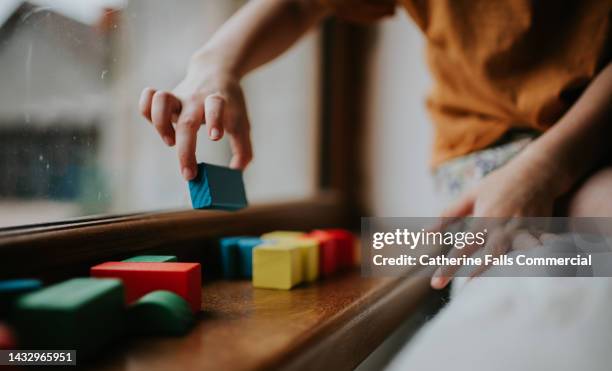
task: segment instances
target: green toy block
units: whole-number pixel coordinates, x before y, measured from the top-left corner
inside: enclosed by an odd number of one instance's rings
[[[189,188],[193,209],[208,209],[237,210],[248,206],[245,189],[241,171],[205,163],[199,163],[197,176],[193,180],[189,181]]]
[[[168,255],[143,255],[139,256],[136,256],[123,260],[123,262],[176,262],[178,261],[176,256]]]
[[[146,294],[128,308],[128,320],[130,332],[139,335],[171,335],[178,336],[187,333],[193,325],[195,321],[194,317],[189,305],[183,298],[172,292],[163,290],[159,290]]]
[[[123,287],[120,280],[109,279],[75,278],[23,296],[16,301],[13,316],[13,320],[19,343],[25,349],[75,349],[79,360],[91,358],[104,347],[121,336],[124,329],[125,312]]]

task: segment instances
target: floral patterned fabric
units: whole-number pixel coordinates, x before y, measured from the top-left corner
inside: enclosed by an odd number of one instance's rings
[[[434,180],[437,193],[447,201],[446,204],[450,203],[464,192],[475,185],[489,173],[505,164],[534,140],[537,134],[530,132],[509,132],[502,140],[492,147],[469,154],[446,162],[437,167],[434,173]]]

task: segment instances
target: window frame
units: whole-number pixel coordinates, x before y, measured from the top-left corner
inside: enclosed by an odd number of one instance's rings
[[[249,207],[245,210],[235,213],[195,210],[165,211],[123,215],[91,216],[66,221],[5,228],[0,230],[0,279],[33,275],[54,280],[84,272],[84,267],[90,263],[123,255],[170,247],[191,246],[202,241],[229,234],[260,233],[270,229],[304,229],[335,226],[354,228],[359,225],[359,216],[363,214],[360,183],[363,116],[363,94],[365,90],[368,41],[371,29],[364,26],[350,24],[332,18],[323,22],[320,46],[320,96],[319,129],[318,190],[315,196],[299,201]]]

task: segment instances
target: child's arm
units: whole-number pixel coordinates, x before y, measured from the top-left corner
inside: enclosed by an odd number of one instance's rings
[[[569,111],[553,126],[507,164],[484,178],[480,184],[465,195],[454,205],[443,213],[443,217],[456,218],[465,216],[506,218],[511,217],[542,217],[552,215],[553,205],[557,198],[567,193],[582,178],[604,161],[610,161],[610,139],[612,135],[612,127],[610,123],[612,116],[612,63],[609,63],[596,77]],[[457,265],[443,269],[438,269],[431,280],[433,288],[444,288],[458,269]],[[509,245],[501,243],[490,245],[498,252]],[[460,252],[470,255],[479,247],[472,246]],[[485,254],[490,253],[485,247]]]
[[[444,213],[445,217],[461,217],[469,215],[481,217],[549,216],[552,211],[552,205],[555,200],[569,191],[582,178],[604,161],[610,161],[610,140],[612,133],[610,122],[612,115],[612,63],[609,63],[595,78],[576,102],[560,120],[506,165],[487,176],[478,187],[472,190]]]
[[[558,185],[554,188],[558,195],[566,194],[580,180],[597,166],[603,165],[602,161],[610,161],[610,140],[612,136],[612,127],[611,123],[612,113],[612,61],[602,70],[590,84],[579,99],[563,117],[531,146],[526,149],[524,157],[530,157],[535,161],[551,164],[551,169],[555,172],[554,181]]]
[[[221,139],[224,132],[228,133],[233,156],[230,166],[234,168],[243,168],[250,162],[252,155],[250,136],[250,127],[246,111],[240,80],[246,73],[276,57],[288,48],[311,27],[324,17],[328,11],[321,1],[313,0],[254,0],[249,2],[225,23],[209,42],[194,54],[190,62],[186,77],[171,93],[148,88],[143,91],[139,103],[141,112],[154,126],[166,144],[172,146],[176,143],[182,175],[188,180],[196,176],[196,160],[195,155],[197,132],[202,123],[206,122],[210,139],[215,141]]]

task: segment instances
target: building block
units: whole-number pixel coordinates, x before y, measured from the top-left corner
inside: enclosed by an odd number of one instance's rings
[[[0,322],[0,350],[12,350],[17,349],[17,345],[15,341],[15,338],[11,329],[7,324]]]
[[[316,281],[319,275],[319,242],[315,239],[304,237],[294,239],[281,241],[285,244],[297,246],[300,250],[302,255],[302,263],[303,281],[310,282]]]
[[[264,242],[259,238],[253,237],[251,238],[245,238],[238,240],[238,257],[239,255],[238,264],[239,268],[241,277],[246,278],[251,278],[253,269],[252,264],[252,250],[257,246],[262,244]]]
[[[189,188],[192,204],[193,209],[210,209],[237,210],[246,207],[248,203],[242,175],[241,171],[205,163],[200,163],[198,166],[198,174],[193,180],[189,181]]]
[[[268,243],[257,246],[253,251],[253,286],[257,288],[286,289],[290,289],[301,282],[303,275],[302,253],[301,249],[293,244],[289,244],[281,242],[272,244]]]
[[[20,297],[15,304],[15,311],[12,319],[20,346],[25,349],[76,349],[78,359],[87,359],[94,355],[101,349],[121,336],[124,330],[125,311],[123,287],[120,281],[116,279],[75,278],[37,291]]]
[[[42,281],[35,279],[16,279],[10,280],[0,281],[0,318],[8,315],[16,299],[22,295],[42,288]]]
[[[123,262],[176,262],[178,261],[177,257],[172,255],[143,255],[139,256],[136,256],[123,260]]]
[[[342,229],[326,229],[324,231],[330,234],[332,238],[336,240],[339,247],[340,256],[339,257],[339,264],[340,268],[347,268],[354,267],[356,263],[355,254],[355,250],[356,246],[355,241],[355,237],[350,231]]]
[[[128,322],[131,333],[141,335],[170,335],[179,336],[187,333],[196,321],[188,303],[181,297],[172,292],[163,290],[148,293],[142,297],[128,308]]]
[[[311,282],[317,280],[319,273],[319,264],[318,260],[319,253],[318,240],[309,239],[306,233],[298,231],[274,231],[262,235],[261,238],[268,241],[287,242],[295,243],[302,250],[302,260],[304,277],[304,281]]]
[[[125,287],[125,299],[128,304],[133,302],[150,292],[160,290],[168,290],[180,296],[188,302],[194,313],[200,311],[201,305],[201,267],[199,263],[177,263],[173,262],[161,263],[135,262],[107,262],[91,268],[91,277],[109,277],[121,279]]]
[[[233,279],[238,278],[240,273],[239,266],[239,262],[238,241],[244,238],[250,238],[247,236],[232,236],[219,239],[219,248],[222,274],[225,279]]]
[[[339,270],[339,258],[340,256],[339,245],[336,239],[334,239],[332,235],[322,230],[315,230],[306,235],[310,238],[317,240],[319,245],[319,274],[323,277],[327,277],[332,275]]]
[[[302,237],[306,236],[306,233],[299,231],[272,231],[274,232],[269,232],[262,235],[261,234],[261,239],[268,240],[278,240],[293,239]]]

